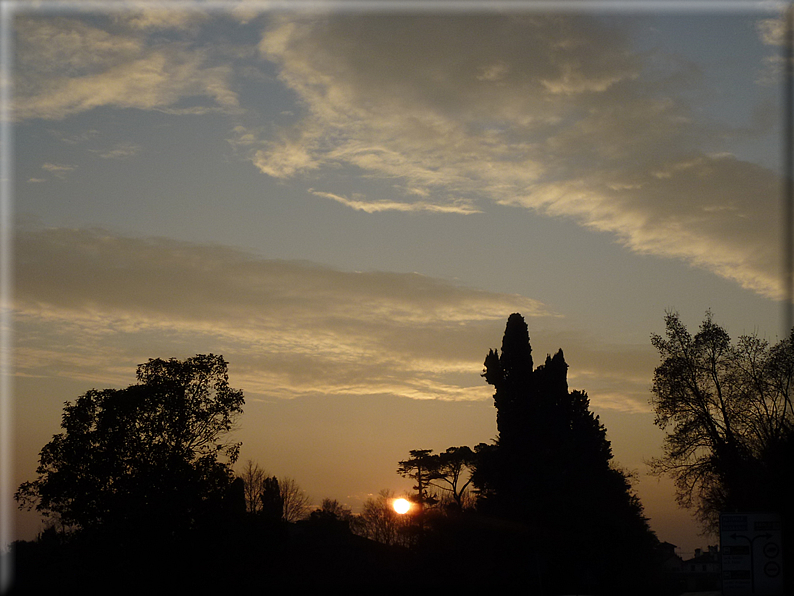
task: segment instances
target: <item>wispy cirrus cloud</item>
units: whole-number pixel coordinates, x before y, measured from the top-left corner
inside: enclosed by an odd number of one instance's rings
[[[16,21],[15,30],[17,40],[15,74],[14,118],[19,121],[35,118],[57,120],[102,106],[166,111],[173,113],[235,112],[240,109],[237,94],[231,87],[232,71],[229,65],[213,63],[208,51],[193,47],[186,41],[154,41],[145,34],[151,29],[186,27],[198,18],[205,18],[199,13],[145,12],[119,16],[115,26],[99,27],[77,19],[63,17],[27,16]],[[184,98],[202,98],[207,105],[185,107],[179,104]]]
[[[632,251],[685,260],[768,297],[780,297],[777,209],[779,177],[771,170],[732,156],[726,138],[743,134],[742,129],[702,119],[681,97],[699,83],[698,72],[659,74],[648,69],[648,55],[637,54],[621,21],[569,16],[426,16],[332,15],[325,17],[291,15],[277,19],[265,30],[259,47],[263,57],[279,66],[279,79],[300,98],[305,111],[296,123],[276,129],[251,159],[264,174],[284,179],[344,167],[367,176],[393,180],[423,196],[416,210],[450,204],[456,196],[479,197],[501,204],[518,205],[548,216],[572,218],[584,226],[609,233]],[[381,199],[334,197],[354,209],[375,213],[390,206]],[[773,25],[761,25],[762,32],[773,38]]]
[[[363,196],[357,195],[351,199],[336,194],[309,189],[310,193],[316,196],[327,198],[359,211],[373,213],[387,211],[410,212],[423,212],[469,214],[482,213],[468,201],[455,201],[445,204],[439,204],[425,201],[409,202],[404,202],[381,200],[366,200]]]

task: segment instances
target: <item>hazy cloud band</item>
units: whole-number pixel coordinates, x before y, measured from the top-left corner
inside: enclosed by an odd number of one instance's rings
[[[130,369],[151,357],[185,357],[198,352],[222,353],[230,360],[237,383],[259,398],[291,398],[306,394],[394,395],[418,399],[468,400],[489,398],[491,391],[479,376],[487,349],[498,346],[507,316],[512,312],[524,313],[532,329],[543,320],[546,327],[556,317],[537,301],[525,297],[484,291],[414,274],[375,272],[345,272],[306,262],[265,260],[231,248],[183,243],[169,240],[118,237],[99,230],[25,229],[16,238],[16,374],[32,376],[65,376],[100,385],[129,383]],[[603,371],[603,382],[613,387],[600,405],[630,411],[645,411],[647,383],[630,381],[612,395],[617,377],[630,378],[647,374],[647,361],[598,355],[583,337],[577,344],[564,346],[582,365],[577,384],[584,380],[597,404],[599,384],[599,362],[623,362],[629,368]]]

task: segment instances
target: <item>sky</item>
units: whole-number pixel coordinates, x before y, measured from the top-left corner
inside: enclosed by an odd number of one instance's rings
[[[708,308],[733,337],[755,333],[775,343],[782,334],[781,233],[781,20],[773,5],[700,3],[701,10],[676,9],[674,3],[602,4],[596,1],[550,12],[549,5],[474,3],[466,10],[418,11],[379,2],[270,10],[257,2],[161,5],[22,3],[13,15],[12,114],[13,234],[13,487],[34,478],[39,449],[58,431],[63,405],[91,389],[133,385],[137,365],[150,359],[221,353],[229,363],[230,384],[245,391],[246,404],[234,436],[243,443],[240,464],[252,459],[272,474],[293,477],[317,505],[326,496],[354,508],[381,489],[410,490],[395,468],[411,451],[490,442],[497,434],[491,387],[481,378],[484,357],[500,344],[508,316],[517,311],[527,320],[536,364],[562,347],[569,366],[569,387],[588,392],[592,409],[606,426],[617,464],[632,473],[652,529],[686,556],[717,539],[701,535],[690,513],[677,507],[671,480],[651,477],[646,461],[659,455],[663,437],[649,403],[653,371],[659,360],[649,336],[663,333],[665,311],[675,310],[694,333]],[[15,512],[15,536],[31,540],[43,526],[35,513]]]

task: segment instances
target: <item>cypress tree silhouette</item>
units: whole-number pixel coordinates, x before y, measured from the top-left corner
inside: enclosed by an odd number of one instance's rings
[[[650,576],[650,558],[657,541],[647,524],[640,502],[633,493],[627,475],[612,465],[613,454],[604,426],[590,410],[587,393],[568,390],[567,365],[561,349],[534,370],[527,325],[520,313],[514,313],[508,319],[500,353],[491,349],[485,360],[483,378],[495,387],[494,402],[497,412],[498,437],[493,445],[478,447],[479,460],[474,478],[479,497],[478,508],[481,512],[507,520],[521,537],[514,545],[519,559],[532,560],[545,589],[556,582],[560,589],[602,589],[608,584],[610,590],[617,591],[627,582],[635,589],[637,577]]]

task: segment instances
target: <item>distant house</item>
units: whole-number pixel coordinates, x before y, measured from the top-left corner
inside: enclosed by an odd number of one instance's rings
[[[681,578],[687,590],[692,591],[720,590],[721,572],[719,550],[717,546],[708,546],[707,550],[696,549],[694,558],[681,561]]]
[[[696,549],[694,558],[682,562],[685,571],[689,573],[720,573],[719,551],[717,546],[709,546],[708,551],[704,552],[700,549]]]
[[[664,571],[673,574],[679,574],[682,570],[682,560],[680,556],[675,553],[677,546],[667,542],[661,542],[657,547],[658,559]]]

